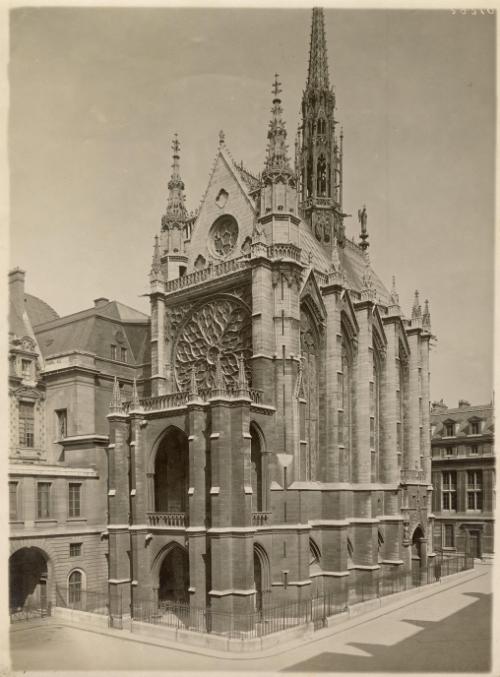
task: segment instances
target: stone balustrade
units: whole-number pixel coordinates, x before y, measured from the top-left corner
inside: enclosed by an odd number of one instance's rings
[[[252,525],[257,527],[266,526],[270,524],[271,518],[271,512],[252,512]]]
[[[148,512],[147,515],[149,525],[153,526],[168,527],[186,527],[186,514],[183,512]]]

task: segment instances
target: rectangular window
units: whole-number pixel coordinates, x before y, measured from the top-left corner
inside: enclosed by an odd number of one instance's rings
[[[80,517],[80,510],[81,484],[71,483],[69,485],[69,517]]]
[[[444,547],[454,547],[454,526],[452,525],[444,525]]]
[[[57,432],[57,439],[64,439],[67,435],[67,409],[60,409],[55,412],[56,416]]]
[[[482,472],[471,470],[467,472],[467,510],[476,511],[482,510]]]
[[[70,543],[69,549],[69,553],[70,557],[74,557],[79,556],[81,555],[82,547],[82,543]]]
[[[123,347],[121,349],[121,361],[123,362],[127,362],[127,349]]]
[[[456,472],[452,471],[446,471],[442,473],[442,510],[451,511],[456,511],[456,487],[457,485]]]
[[[19,441],[21,447],[34,448],[34,403],[28,402],[19,402]]]
[[[116,360],[117,358],[117,349],[116,345],[111,344],[111,359]]]
[[[338,408],[344,408],[344,377],[343,373],[337,373],[337,402]]]
[[[21,364],[22,374],[23,378],[29,378],[31,374],[31,361],[29,360],[22,359]]]
[[[478,446],[476,445],[474,445],[470,447],[470,455],[478,455]]]
[[[470,425],[470,434],[472,435],[476,435],[480,434],[480,422],[478,421],[472,421]]]
[[[446,447],[445,450],[445,455],[448,456],[453,456],[453,447]]]
[[[39,519],[50,518],[50,493],[51,483],[42,482],[38,483],[37,490],[37,515]]]
[[[18,517],[18,482],[9,482],[9,520],[16,520]]]

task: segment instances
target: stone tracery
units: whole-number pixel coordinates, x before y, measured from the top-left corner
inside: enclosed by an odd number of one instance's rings
[[[236,388],[238,375],[238,358],[242,353],[246,362],[247,380],[251,377],[248,360],[251,355],[251,338],[252,334],[251,315],[247,306],[237,299],[225,296],[207,302],[194,310],[180,329],[174,348],[175,376],[179,390],[184,391],[188,390],[192,369],[194,365],[198,388],[213,388],[215,384],[215,369],[217,357],[220,353],[225,388]]]

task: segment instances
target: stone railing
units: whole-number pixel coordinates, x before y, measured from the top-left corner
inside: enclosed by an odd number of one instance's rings
[[[165,283],[165,292],[169,293],[175,291],[203,283],[208,280],[218,278],[245,268],[248,266],[248,257],[239,257],[239,258],[226,261],[216,265],[209,264],[208,266],[202,269],[175,279],[169,281]]]
[[[220,390],[211,389],[201,389],[196,397],[187,392],[179,392],[145,398],[140,399],[139,409],[145,412],[152,411],[161,411],[184,406],[190,401],[197,398],[205,403],[217,396],[228,397],[234,399],[240,398],[240,390],[235,388]],[[248,394],[253,404],[262,404],[263,396],[263,391],[255,389],[248,389]],[[130,402],[124,402],[123,407],[124,413],[128,413],[132,408]]]
[[[401,481],[404,483],[415,481],[422,482],[426,481],[426,474],[425,470],[406,469],[401,471]]]
[[[186,516],[184,512],[149,512],[147,515],[149,525],[153,526],[168,527],[186,527]]]
[[[300,263],[301,259],[301,249],[293,244],[287,244],[274,244],[267,247],[267,254],[269,258],[286,258],[294,260]]]
[[[270,524],[271,518],[271,512],[252,512],[252,525],[257,527],[266,526]]]

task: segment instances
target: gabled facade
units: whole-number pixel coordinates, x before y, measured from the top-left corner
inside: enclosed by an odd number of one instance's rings
[[[429,423],[429,368],[430,316],[427,301],[423,313],[417,292],[410,320],[403,316],[395,286],[390,292],[371,269],[368,253],[366,209],[360,210],[361,245],[345,238],[342,208],[342,153],[334,116],[335,101],[329,82],[322,10],[313,9],[308,81],[304,93],[302,126],[293,169],[282,114],[281,84],[275,79],[265,165],[256,175],[234,162],[221,132],[212,172],[198,212],[186,217],[178,142],[174,139],[174,162],[167,211],[176,203],[175,253],[172,233],[165,240],[165,219],[155,244],[150,276],[151,326],[151,371],[142,386],[145,398],[136,389],[128,399],[120,393],[117,380],[109,416],[109,470],[108,517],[111,615],[120,616],[145,604],[180,603],[216,612],[213,623],[223,622],[223,613],[240,614],[328,592],[346,604],[360,582],[410,572],[417,579],[434,556]],[[173,255],[183,257],[176,277],[167,263]]]
[[[433,509],[436,521],[434,536],[434,545],[436,549],[445,553],[464,552],[476,558],[492,557],[494,550],[495,469],[493,405],[473,405],[462,399],[457,408],[448,408],[442,401],[434,403],[431,412],[432,456],[432,480],[434,488]]]

